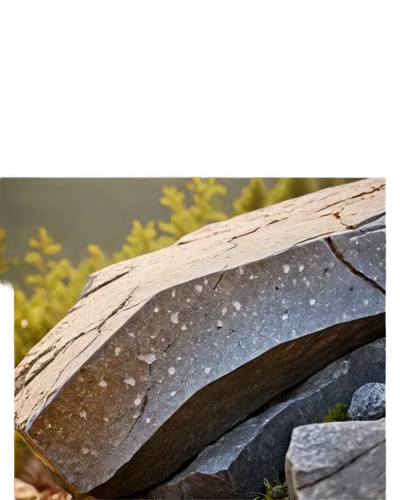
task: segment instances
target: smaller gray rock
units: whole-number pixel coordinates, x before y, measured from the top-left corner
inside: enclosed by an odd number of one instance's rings
[[[367,383],[361,387],[354,393],[348,413],[349,417],[353,420],[378,420],[385,417],[385,383]]]
[[[286,457],[286,478],[291,499],[302,500],[319,500],[324,499],[347,500],[364,499],[376,500],[386,498],[386,452],[385,419],[375,422],[357,421],[314,424],[294,428],[290,445]]]

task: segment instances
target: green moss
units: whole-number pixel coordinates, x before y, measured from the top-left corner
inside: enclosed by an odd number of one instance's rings
[[[344,421],[348,420],[348,407],[347,405],[340,402],[336,404],[334,408],[330,409],[327,414],[323,417],[323,421],[326,423],[331,422]]]

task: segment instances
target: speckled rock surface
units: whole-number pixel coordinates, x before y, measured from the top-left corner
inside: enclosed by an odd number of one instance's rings
[[[338,401],[349,404],[356,387],[371,380],[385,380],[385,339],[380,339],[360,348],[332,363],[302,384],[288,397],[286,401],[268,408],[265,412],[240,424],[204,450],[197,457],[187,468],[165,484],[158,486],[148,493],[147,498],[156,499],[201,499],[254,498],[256,493],[262,491],[264,478],[273,483],[277,474],[283,474],[285,470],[285,456],[288,449],[293,428],[320,420]]]
[[[289,489],[290,498],[298,500],[345,499],[351,500],[358,499],[371,499],[376,500],[386,498],[385,487],[386,460],[385,453],[385,419],[373,422],[338,422],[323,424],[316,424],[299,427],[294,429],[289,449],[286,458],[286,478]]]
[[[364,259],[381,269],[382,256],[368,240],[379,232],[379,247],[386,245],[383,229],[362,230],[385,214],[385,180],[369,179],[308,195],[209,226],[186,236],[168,248],[111,266],[89,277],[80,299],[67,315],[27,356],[16,369],[15,423],[17,429],[59,476],[75,496],[89,493],[100,498],[110,498],[145,489],[164,480],[206,446],[273,397],[319,370],[330,362],[379,336],[384,324],[385,299],[383,286],[356,268]],[[358,260],[350,265],[342,256],[352,238],[360,238]],[[351,239],[336,244],[333,238],[342,232]]]
[[[385,383],[378,383],[381,382],[377,379],[375,383],[368,383],[359,388],[353,395],[348,413],[349,417],[353,420],[378,420],[385,417],[386,409]]]

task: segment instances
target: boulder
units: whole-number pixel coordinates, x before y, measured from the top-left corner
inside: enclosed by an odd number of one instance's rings
[[[293,428],[302,425],[322,421],[322,417],[338,402],[349,404],[356,387],[370,380],[385,380],[385,339],[380,339],[360,348],[332,363],[302,384],[283,402],[272,406],[265,411],[239,425],[201,452],[195,460],[185,469],[166,483],[155,488],[148,493],[147,498],[156,499],[178,498],[183,499],[211,499],[244,498],[253,499],[256,493],[262,491],[264,479],[268,479],[272,484],[277,475],[283,475],[285,470],[285,456],[288,449]]]
[[[381,336],[384,329],[385,294],[381,282],[374,280],[375,274],[364,274],[364,260],[378,267],[383,257],[377,249],[385,246],[385,232],[381,225],[369,228],[385,214],[385,180],[368,179],[291,200],[206,227],[186,236],[170,247],[104,269],[89,278],[79,301],[59,324],[32,349],[16,369],[15,421],[17,429],[75,497],[91,495],[101,498],[113,498],[145,489],[163,481],[204,448],[265,403],[346,353]],[[353,238],[359,238],[357,259],[351,261],[343,257],[353,244]],[[334,240],[341,233],[347,236],[341,241]]]
[[[370,499],[376,500],[386,498],[385,489],[385,471],[386,467],[385,448],[386,443],[385,434],[385,421],[383,420],[367,422],[360,421],[352,422],[339,422],[307,425],[294,429],[289,449],[286,458],[286,478],[291,499],[301,500],[342,499]]]
[[[361,387],[354,393],[348,413],[349,417],[353,420],[378,420],[384,417],[386,408],[385,403],[385,383],[380,383],[376,382],[374,383],[367,383]]]

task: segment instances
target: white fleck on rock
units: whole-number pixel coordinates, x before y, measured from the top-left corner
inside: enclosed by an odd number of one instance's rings
[[[134,401],[134,405],[137,406],[139,406],[140,405],[142,400],[140,399],[142,398],[137,397]]]
[[[201,293],[203,289],[203,286],[201,285],[197,285],[196,284],[195,289],[198,293]]]
[[[222,315],[224,316],[227,312],[228,310],[225,306],[222,310]]]
[[[158,313],[159,312],[159,308],[157,307],[154,308],[154,313]]]
[[[175,367],[170,367],[168,370],[168,372],[171,376],[174,375],[176,370],[175,371]]]
[[[300,265],[299,268],[299,272],[302,272],[305,268],[305,266],[304,265]]]
[[[161,341],[164,342],[165,340],[165,338],[162,338]]]
[[[152,353],[148,353],[150,354],[139,355],[138,358],[140,360],[144,361],[148,364],[150,365],[157,360],[156,355]]]
[[[290,270],[290,266],[286,264],[285,263],[282,267],[284,273],[287,274],[288,274]]]
[[[87,419],[87,415],[86,411],[81,411],[79,414],[80,417],[85,419],[85,420]]]
[[[146,423],[150,423],[151,419],[150,421],[150,418],[146,418]]]
[[[109,419],[106,417],[102,419],[104,420],[103,421],[107,423],[108,424],[109,423]]]
[[[211,368],[210,367],[206,367],[204,370],[206,374],[209,374],[211,370]]]
[[[241,265],[239,268],[239,272],[242,276],[244,273],[244,269]]]
[[[236,310],[239,311],[241,307],[241,304],[237,301],[235,301],[234,304],[233,304]]]
[[[314,299],[310,299],[309,303],[310,305],[314,305],[316,302],[316,300]]]
[[[223,321],[222,320],[218,320],[217,323],[217,327],[220,328],[223,326]]]
[[[364,299],[363,302],[366,307],[369,303],[370,302],[366,299]]]
[[[252,280],[254,280],[255,276],[254,275],[250,275],[249,279]]]
[[[87,454],[88,454],[90,450],[88,448],[84,447],[81,449],[82,454],[86,455]]]
[[[310,281],[306,280],[305,281],[305,285],[308,287],[310,285]]]
[[[190,298],[187,298],[186,301],[187,302],[189,303],[191,300]]]
[[[169,394],[173,397],[176,395],[177,391],[173,391]]]
[[[174,290],[173,288],[171,295],[172,293],[172,298],[174,298],[176,294],[175,288]]]
[[[286,313],[282,315],[282,320],[287,320],[288,318],[288,313],[287,315]]]
[[[178,356],[176,359],[177,361],[181,361],[182,359],[182,357]]]
[[[50,423],[48,424],[47,424],[46,428],[50,429],[52,426],[52,424]]]
[[[90,452],[92,456],[97,456],[98,454],[96,450],[91,450]]]
[[[107,382],[103,379],[102,378],[99,382],[99,386],[102,387],[107,387]]]
[[[155,339],[156,337],[156,335],[151,335],[150,337],[151,339]]]
[[[135,386],[136,384],[136,380],[132,377],[130,377],[126,379],[125,378],[124,383],[125,383],[131,386]]]
[[[135,333],[131,332],[127,334],[133,338],[135,338]]]
[[[178,316],[179,314],[179,312],[175,312],[171,314],[171,322],[174,324],[178,324],[179,320]]]
[[[184,324],[181,328],[182,332],[183,331],[187,330],[187,326]]]
[[[258,314],[257,311],[253,311],[252,315],[255,316],[259,315]]]
[[[115,350],[115,355],[116,357],[120,355],[121,351],[121,347],[116,347]]]

